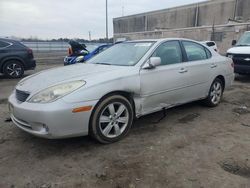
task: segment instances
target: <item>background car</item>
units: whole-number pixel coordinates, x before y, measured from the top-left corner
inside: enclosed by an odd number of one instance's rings
[[[111,44],[107,44],[97,45],[89,44],[91,45],[86,45],[84,48],[86,49],[83,49],[83,47],[78,49],[78,53],[73,53],[73,52],[73,50],[69,50],[69,52],[72,52],[72,53],[68,53],[70,54],[64,58],[64,65],[71,65],[77,63],[81,63],[86,61],[96,55],[103,51],[112,46]],[[72,47],[70,48],[73,49]]]
[[[214,51],[219,52],[218,49],[217,44],[213,41],[201,41],[201,43],[213,49]]]
[[[244,75],[250,75],[250,31],[246,31],[241,37],[238,42],[235,40],[232,41],[232,43],[233,47],[228,50],[227,53],[227,57],[231,58],[234,62],[235,70],[234,68],[235,72],[236,73]]]
[[[25,70],[30,70],[35,69],[36,65],[36,61],[34,60],[33,51],[29,48],[22,44],[21,42],[14,40],[0,38],[0,73],[2,73],[8,77],[11,78],[19,78],[23,76]]]
[[[151,40],[145,40],[125,42],[113,46],[87,61],[86,63],[57,68],[41,72],[35,75],[20,81],[9,98],[10,109],[12,121],[21,129],[34,135],[46,138],[59,138],[81,136],[90,134],[101,143],[111,143],[119,140],[127,135],[135,117],[139,118],[144,115],[176,106],[197,100],[203,100],[205,104],[211,107],[215,107],[220,103],[224,90],[231,86],[234,79],[232,60],[217,53],[213,50],[195,41],[184,39],[153,39]]]

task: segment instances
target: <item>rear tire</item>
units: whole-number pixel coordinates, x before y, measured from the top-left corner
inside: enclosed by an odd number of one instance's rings
[[[131,104],[125,97],[118,95],[114,95],[106,98],[99,102],[99,103],[93,113],[90,124],[90,130],[91,136],[101,143],[106,144],[112,143],[120,140],[125,137],[128,133],[132,125],[133,121],[133,109]]]
[[[221,101],[223,94],[224,89],[223,86],[223,82],[220,80],[222,79],[216,78],[213,82],[210,88],[208,96],[204,101],[205,105],[209,106],[210,107],[214,107],[218,106],[218,105]]]
[[[15,60],[12,60],[8,61],[8,62],[4,64],[3,71],[4,75],[8,77],[9,78],[19,78],[23,76],[24,72],[24,68],[23,66],[19,61]]]

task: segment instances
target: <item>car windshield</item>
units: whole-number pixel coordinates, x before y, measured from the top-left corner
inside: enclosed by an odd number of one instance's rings
[[[250,46],[250,32],[247,32],[243,34],[243,35],[239,40],[236,46]]]
[[[153,44],[153,42],[127,42],[123,43],[117,44],[94,57],[86,63],[101,64],[111,65],[126,66],[132,66],[138,63],[141,58],[143,57]]]
[[[91,44],[87,44],[86,47],[86,49],[90,52],[94,51],[98,46],[98,45]]]

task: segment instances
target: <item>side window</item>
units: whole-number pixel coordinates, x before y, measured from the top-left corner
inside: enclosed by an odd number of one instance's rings
[[[182,54],[180,46],[178,41],[169,41],[160,45],[153,54],[152,57],[160,57],[161,59],[161,65],[166,65],[180,63],[182,62]]]
[[[207,56],[208,59],[212,57],[212,55],[210,51],[206,48],[205,48]]]
[[[1,41],[0,42],[0,48],[3,48],[9,46],[9,43],[8,43]]]
[[[187,55],[188,61],[192,61],[203,60],[208,58],[207,55],[207,51],[206,53],[205,47],[202,46],[202,45],[192,42],[186,41],[181,42],[183,43],[185,50]]]

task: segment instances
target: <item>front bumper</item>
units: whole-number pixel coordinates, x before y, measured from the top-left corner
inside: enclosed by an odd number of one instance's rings
[[[34,70],[36,67],[36,61],[33,59],[30,60],[25,62],[25,70]]]
[[[10,115],[12,120],[16,126],[25,131],[36,136],[52,139],[61,138],[74,137],[79,136],[83,136],[88,134],[89,126],[89,121],[93,108],[98,101],[92,101],[76,103],[68,103],[61,99],[51,103],[45,104],[40,104],[24,102],[22,103],[17,100],[14,94],[9,97],[9,101]],[[85,112],[74,113],[71,111],[75,108],[81,107],[83,106],[92,106],[92,110]]]
[[[240,74],[250,74],[250,65],[242,65],[234,64],[234,72]]]

